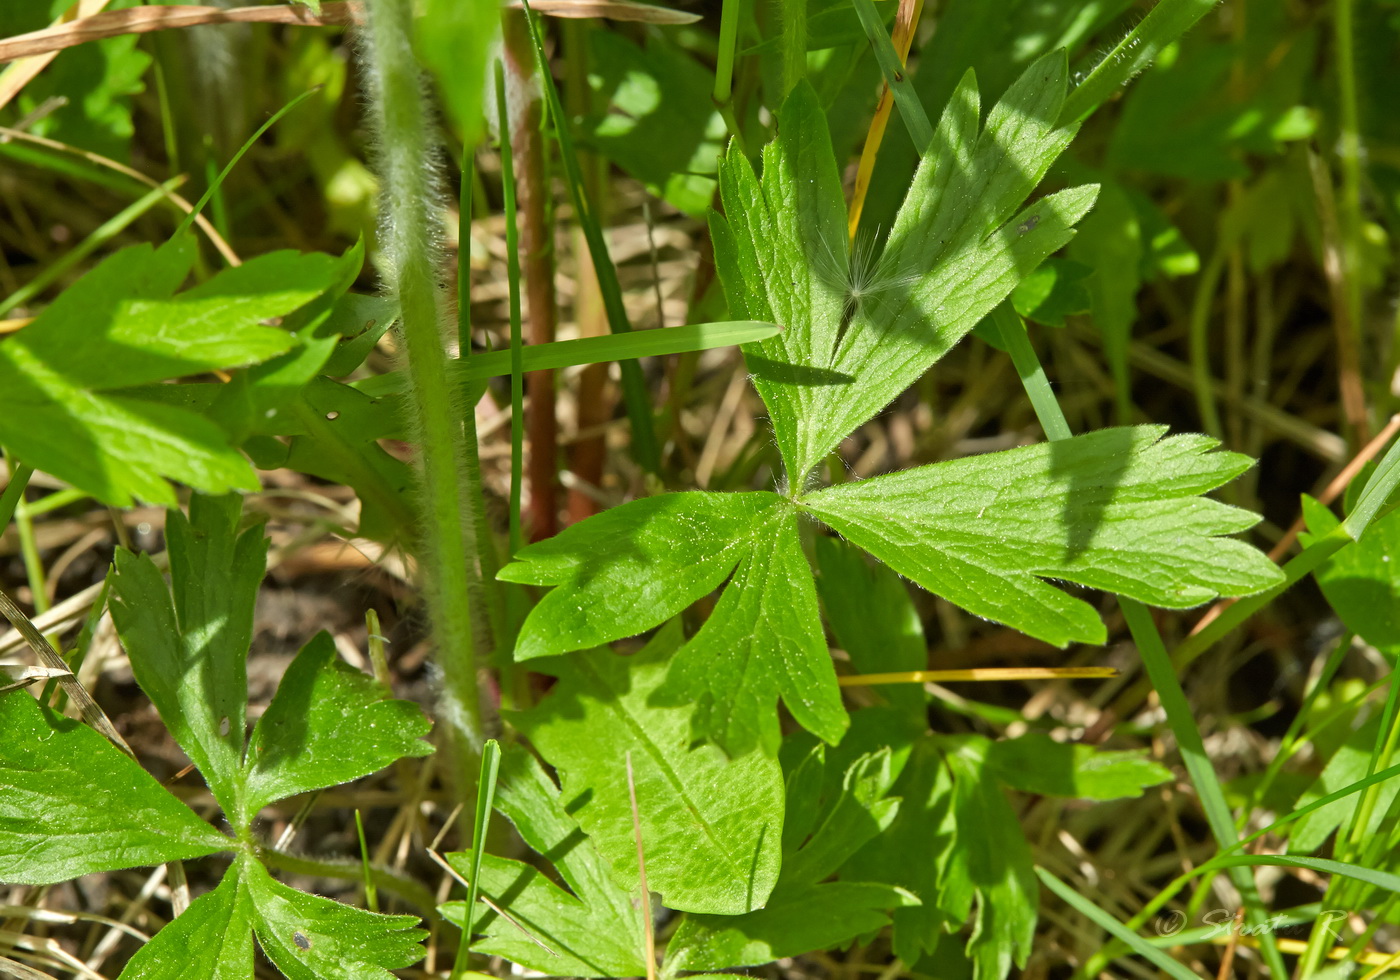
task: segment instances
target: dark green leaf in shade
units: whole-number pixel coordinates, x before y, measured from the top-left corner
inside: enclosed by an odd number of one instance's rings
[[[946,760],[953,777],[953,819],[960,832],[949,858],[949,877],[967,882],[976,898],[972,930],[966,949],[973,961],[975,980],[1000,980],[1008,974],[1012,963],[1024,969],[1033,943],[1037,918],[1037,885],[1030,850],[1018,820],[986,764],[986,741],[977,737],[949,738],[942,740]]]
[[[888,567],[869,558],[862,551],[837,537],[821,536],[815,539],[818,594],[836,643],[848,653],[855,674],[925,670],[928,662],[927,646],[922,624],[904,581]],[[889,702],[922,716],[927,696],[921,684],[899,684],[875,688]]]
[[[854,854],[840,872],[843,880],[877,881],[902,887],[922,901],[892,910],[894,952],[907,963],[915,963],[937,947],[946,930],[959,928],[967,918],[973,901],[972,885],[952,867],[952,855],[960,832],[953,813],[953,777],[932,737],[915,741],[907,762],[892,791],[902,799],[899,810],[889,827]]]
[[[1144,789],[1169,781],[1171,772],[1139,751],[1107,751],[1090,745],[1061,743],[1041,733],[1032,733],[1015,738],[992,742],[986,749],[987,770],[1008,787],[1043,795],[1099,800],[1140,797]]]
[[[1400,653],[1400,511],[1393,511],[1371,522],[1360,540],[1341,549],[1313,573],[1328,602],[1345,625],[1372,646],[1392,654]],[[1304,496],[1303,511],[1310,537],[1303,540],[1305,544],[1334,530],[1341,522],[1329,509],[1312,498]]]
[[[341,660],[330,635],[322,631],[303,648],[282,678],[274,698],[252,732],[247,750],[248,768],[244,805],[249,816],[268,803],[296,794],[347,782],[380,770],[401,757],[429,755],[433,747],[422,739],[432,727],[418,706],[408,701],[394,699],[375,679]]]
[[[665,677],[671,654],[680,638],[678,627],[664,630],[643,652],[627,658],[602,650],[540,662],[532,667],[559,676],[559,681],[537,707],[519,716],[517,721],[546,759],[559,770],[565,805],[609,864],[614,878],[631,895],[638,891],[636,845],[627,776],[627,755],[631,755],[649,885],[673,909],[731,915],[759,908],[765,903],[779,872],[783,812],[781,771],[776,758],[757,752],[730,759],[714,745],[692,742],[692,706],[660,707],[652,696]]]
[[[160,864],[172,860],[193,858],[231,849],[234,843],[198,817],[135,762],[92,729],[76,721],[65,719],[40,706],[28,692],[16,691],[0,697],[0,881],[17,884],[49,884],[96,872]]]
[[[597,101],[607,109],[586,121],[589,142],[602,154],[648,186],[652,192],[688,215],[702,216],[714,197],[716,164],[722,150],[726,127],[711,97],[713,74],[660,33],[649,34],[645,48],[610,30],[593,30],[588,33],[591,55],[589,81]]]
[[[1163,439],[1165,426],[1107,429],[1062,441],[921,467],[864,481],[842,484],[807,495],[800,503],[847,538],[929,590],[974,613],[1062,646],[1070,642],[1104,642],[1104,627],[1091,605],[1041,581],[1050,577],[1115,592],[1167,608],[1188,608],[1218,596],[1248,595],[1278,584],[1283,574],[1255,548],[1224,536],[1246,530],[1259,521],[1256,515],[1198,496],[1234,478],[1251,465],[1246,456],[1213,450],[1218,442],[1202,435],[1184,435]]]
[[[1380,718],[1373,716],[1348,733],[1345,741],[1329,758],[1321,773],[1295,804],[1298,808],[1365,778],[1372,763],[1372,757],[1379,738]],[[1338,827],[1349,826],[1360,800],[1360,795],[1350,795],[1304,815],[1290,828],[1288,850],[1292,854],[1309,854],[1317,851]],[[1363,830],[1368,839],[1382,831],[1383,822],[1400,790],[1400,780],[1392,779],[1378,785],[1369,825]]]
[[[1023,317],[1047,326],[1064,327],[1065,316],[1090,312],[1092,281],[1087,282],[1094,269],[1073,260],[1052,258],[1047,260],[1016,286],[1011,295],[1013,308]],[[1102,194],[1096,209],[1081,223],[1075,242],[1082,240],[1086,228],[1103,207]]]

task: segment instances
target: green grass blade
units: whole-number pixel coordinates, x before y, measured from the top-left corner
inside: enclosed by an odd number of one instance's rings
[[[0,495],[0,531],[7,527],[14,513],[20,498],[34,472],[33,467],[8,459],[10,475],[7,485]]]
[[[190,212],[184,218],[172,238],[177,237],[187,231],[236,165],[263,134],[298,105],[320,90],[321,86],[314,86],[287,103],[264,122],[241,147],[206,190]]]
[[[1068,904],[1170,976],[1182,980],[1199,980],[1196,974],[1187,967],[1127,928],[1088,899],[1043,869],[1037,866],[1034,870],[1045,886]]]
[[[1228,854],[1213,858],[1203,864],[1197,871],[1204,871],[1216,868],[1246,867],[1250,866],[1303,868],[1325,874],[1338,875],[1368,884],[1400,895],[1400,875],[1331,859],[1292,855],[1262,854]]]
[[[1167,45],[1175,41],[1218,4],[1218,0],[1160,0],[1141,22],[1099,62],[1082,83],[1070,92],[1061,112],[1060,125],[1067,125],[1081,121],[1092,113],[1135,75],[1148,66]]]
[[[184,177],[175,177],[149,191],[96,228],[79,244],[46,267],[31,280],[0,303],[0,316],[27,302],[63,276],[98,249],[123,231],[141,216],[165,199],[170,192],[184,182]]]
[[[371,912],[379,912],[377,887],[373,879],[369,858],[369,853],[360,810],[357,808],[354,812],[355,822],[361,858],[362,882],[365,894],[366,906]]]
[[[654,329],[527,346],[522,349],[522,371],[553,370],[598,363],[705,350],[763,340],[780,332],[776,325],[757,321],[722,321]],[[511,375],[511,351],[476,352],[452,365],[456,379],[460,384]],[[372,397],[382,397],[402,393],[407,381],[400,372],[392,372],[354,383],[355,388]]]
[[[509,503],[509,548],[512,555],[523,546],[521,519],[521,499],[523,475],[523,358],[519,252],[516,206],[516,190],[505,87],[503,62],[497,60],[495,67],[495,77],[500,140],[500,152],[506,233],[507,268],[509,295],[510,346],[506,354],[509,366],[507,372],[511,378],[511,461]]]
[[[580,226],[583,232],[597,277],[610,329],[614,334],[625,333],[631,330],[615,268],[608,252],[605,237],[584,188],[584,182],[565,114],[543,47],[539,26],[527,0],[523,0],[524,11],[535,55],[536,65],[554,127],[565,177]],[[660,466],[660,452],[654,429],[652,408],[639,365],[632,359],[620,363],[623,399],[632,425],[632,455],[644,469],[656,474]]]
[[[469,877],[464,929],[452,973],[453,980],[461,976],[468,963],[471,943],[471,925],[479,891],[478,885],[487,832],[494,803],[494,797],[502,752],[496,739],[488,739],[483,746],[481,767],[476,805],[473,822],[473,837],[471,849],[471,872]]]
[[[1397,440],[1379,463],[1367,482],[1357,503],[1342,524],[1351,537],[1358,540],[1372,521],[1378,516],[1400,483],[1400,440]]]
[[[897,51],[880,15],[870,0],[854,0],[854,6],[872,46],[878,63],[905,125],[921,157],[933,141],[933,128],[921,102],[902,66]]]

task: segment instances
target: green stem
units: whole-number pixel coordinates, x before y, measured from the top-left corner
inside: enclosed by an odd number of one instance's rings
[[[1224,850],[1238,844],[1239,839],[1220,781],[1206,753],[1191,708],[1161,636],[1147,608],[1135,600],[1119,596],[1118,601],[1149,678],[1156,691],[1217,844]],[[1056,441],[1070,437],[1070,428],[1031,346],[1023,323],[1005,302],[992,316],[1049,440]],[[1252,874],[1246,866],[1230,869],[1230,877],[1243,898],[1251,925],[1264,924],[1265,916]],[[1272,933],[1261,929],[1261,950],[1273,976],[1284,977],[1284,965]]]
[[[442,676],[441,709],[459,799],[471,799],[483,739],[471,606],[471,549],[462,497],[467,478],[465,437],[440,331],[439,287],[437,275],[438,190],[431,176],[434,164],[421,76],[412,48],[412,0],[374,0],[368,6],[367,36],[372,78],[371,105],[379,130],[382,203],[388,229],[381,265],[386,279],[398,290],[411,389],[410,412],[419,442],[424,523],[419,538],[420,563]]]

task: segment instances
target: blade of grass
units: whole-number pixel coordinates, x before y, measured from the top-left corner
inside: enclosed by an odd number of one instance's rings
[[[498,777],[501,754],[499,743],[494,739],[488,739],[483,746],[481,767],[476,805],[473,821],[473,836],[471,848],[471,871],[465,908],[465,919],[462,938],[458,948],[451,976],[453,980],[459,980],[469,963],[471,940],[471,926],[479,892],[478,884],[481,866]]]
[[[1155,688],[1214,837],[1222,850],[1239,842],[1238,833],[1218,777],[1208,757],[1192,711],[1163,640],[1146,606],[1120,595],[1118,601],[1149,678]],[[1020,317],[1004,302],[994,313],[992,319],[1029,395],[1048,439],[1055,441],[1069,437],[1070,429],[1040,365]],[[1266,919],[1254,880],[1247,868],[1231,868],[1231,880],[1243,897],[1251,925],[1262,924]],[[1273,976],[1285,976],[1285,967],[1272,933],[1264,932],[1261,950]]]
[[[0,303],[0,316],[28,302],[70,271],[94,252],[109,242],[169,195],[171,191],[185,182],[185,177],[174,177],[153,189],[94,229],[82,242],[47,266],[31,280]]]
[[[1187,967],[1148,942],[1092,902],[1038,865],[1034,870],[1046,887],[1087,918],[1121,941],[1139,955],[1177,980],[1199,980],[1198,976]]]
[[[7,127],[0,127],[0,155],[23,160],[34,165],[47,167],[118,190],[127,191],[129,187],[104,174],[102,170],[108,170],[151,188],[160,186],[157,181],[143,173],[112,159],[68,144]],[[230,266],[240,266],[241,260],[207,218],[196,213],[194,221]],[[186,214],[195,213],[192,205],[180,195],[167,191],[167,198],[175,207]],[[42,149],[28,149],[15,144],[25,143]],[[69,155],[79,159],[64,162]]]
[[[722,0],[721,18],[717,49],[715,76],[711,99],[718,109],[729,133],[740,151],[745,156],[744,141],[733,107],[733,81],[740,11],[743,0]]]
[[[366,905],[371,912],[378,912],[379,908],[377,886],[372,876],[368,850],[360,808],[356,808],[354,814],[357,836],[360,849],[362,877],[362,885],[364,889]]]
[[[524,436],[522,324],[520,290],[520,271],[514,171],[505,88],[504,64],[498,59],[495,65],[495,83],[500,139],[499,148],[502,172],[502,192],[504,207],[509,295],[510,346],[508,350],[512,414],[510,419],[511,453],[509,504],[509,550],[513,556],[523,545],[521,522],[521,496],[523,477],[523,440]]]
[[[260,126],[238,150],[185,217],[172,237],[177,237],[186,231],[213,196],[236,165],[258,140],[266,132],[282,118],[322,88],[318,84],[297,96],[279,109]]]
[[[593,262],[611,330],[614,334],[629,332],[632,328],[627,315],[617,274],[608,251],[605,237],[586,193],[580,167],[565,113],[544,51],[540,28],[528,0],[523,0],[523,7],[536,59],[536,65],[546,98],[549,118],[553,121],[566,183]],[[659,473],[660,451],[654,429],[653,412],[643,376],[636,361],[627,360],[620,363],[623,398],[632,426],[632,453],[638,464],[650,473]]]
[[[870,0],[853,0],[856,11],[873,48],[876,59],[914,145],[922,157],[933,140],[933,128],[918,96],[904,70],[902,60],[890,36],[885,29],[883,20]]]
[[[691,352],[747,343],[776,335],[780,331],[776,325],[757,321],[723,321],[653,329],[527,346],[522,349],[522,372],[557,369],[638,358]],[[509,350],[475,353],[452,364],[455,380],[462,384],[510,375],[512,371],[512,354]],[[373,397],[382,397],[405,392],[408,382],[402,372],[391,372],[353,383],[353,387]]]
[[[16,507],[34,472],[33,468],[25,464],[17,462],[11,458],[7,460],[9,467],[10,477],[4,490],[0,495],[0,530],[4,529],[9,523],[15,511]]]

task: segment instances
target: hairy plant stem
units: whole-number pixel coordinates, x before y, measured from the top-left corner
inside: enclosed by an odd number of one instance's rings
[[[436,246],[440,231],[437,217],[438,189],[433,178],[433,148],[420,71],[412,49],[412,0],[371,0],[366,33],[371,74],[371,111],[379,132],[379,162],[383,185],[381,209],[388,230],[381,265],[386,281],[399,293],[411,391],[410,410],[419,445],[423,512],[419,538],[420,567],[442,675],[440,716],[445,724],[453,780],[459,799],[472,799],[483,738],[470,598],[475,544],[462,494],[469,481],[463,417],[448,376],[448,358],[443,346]]]

